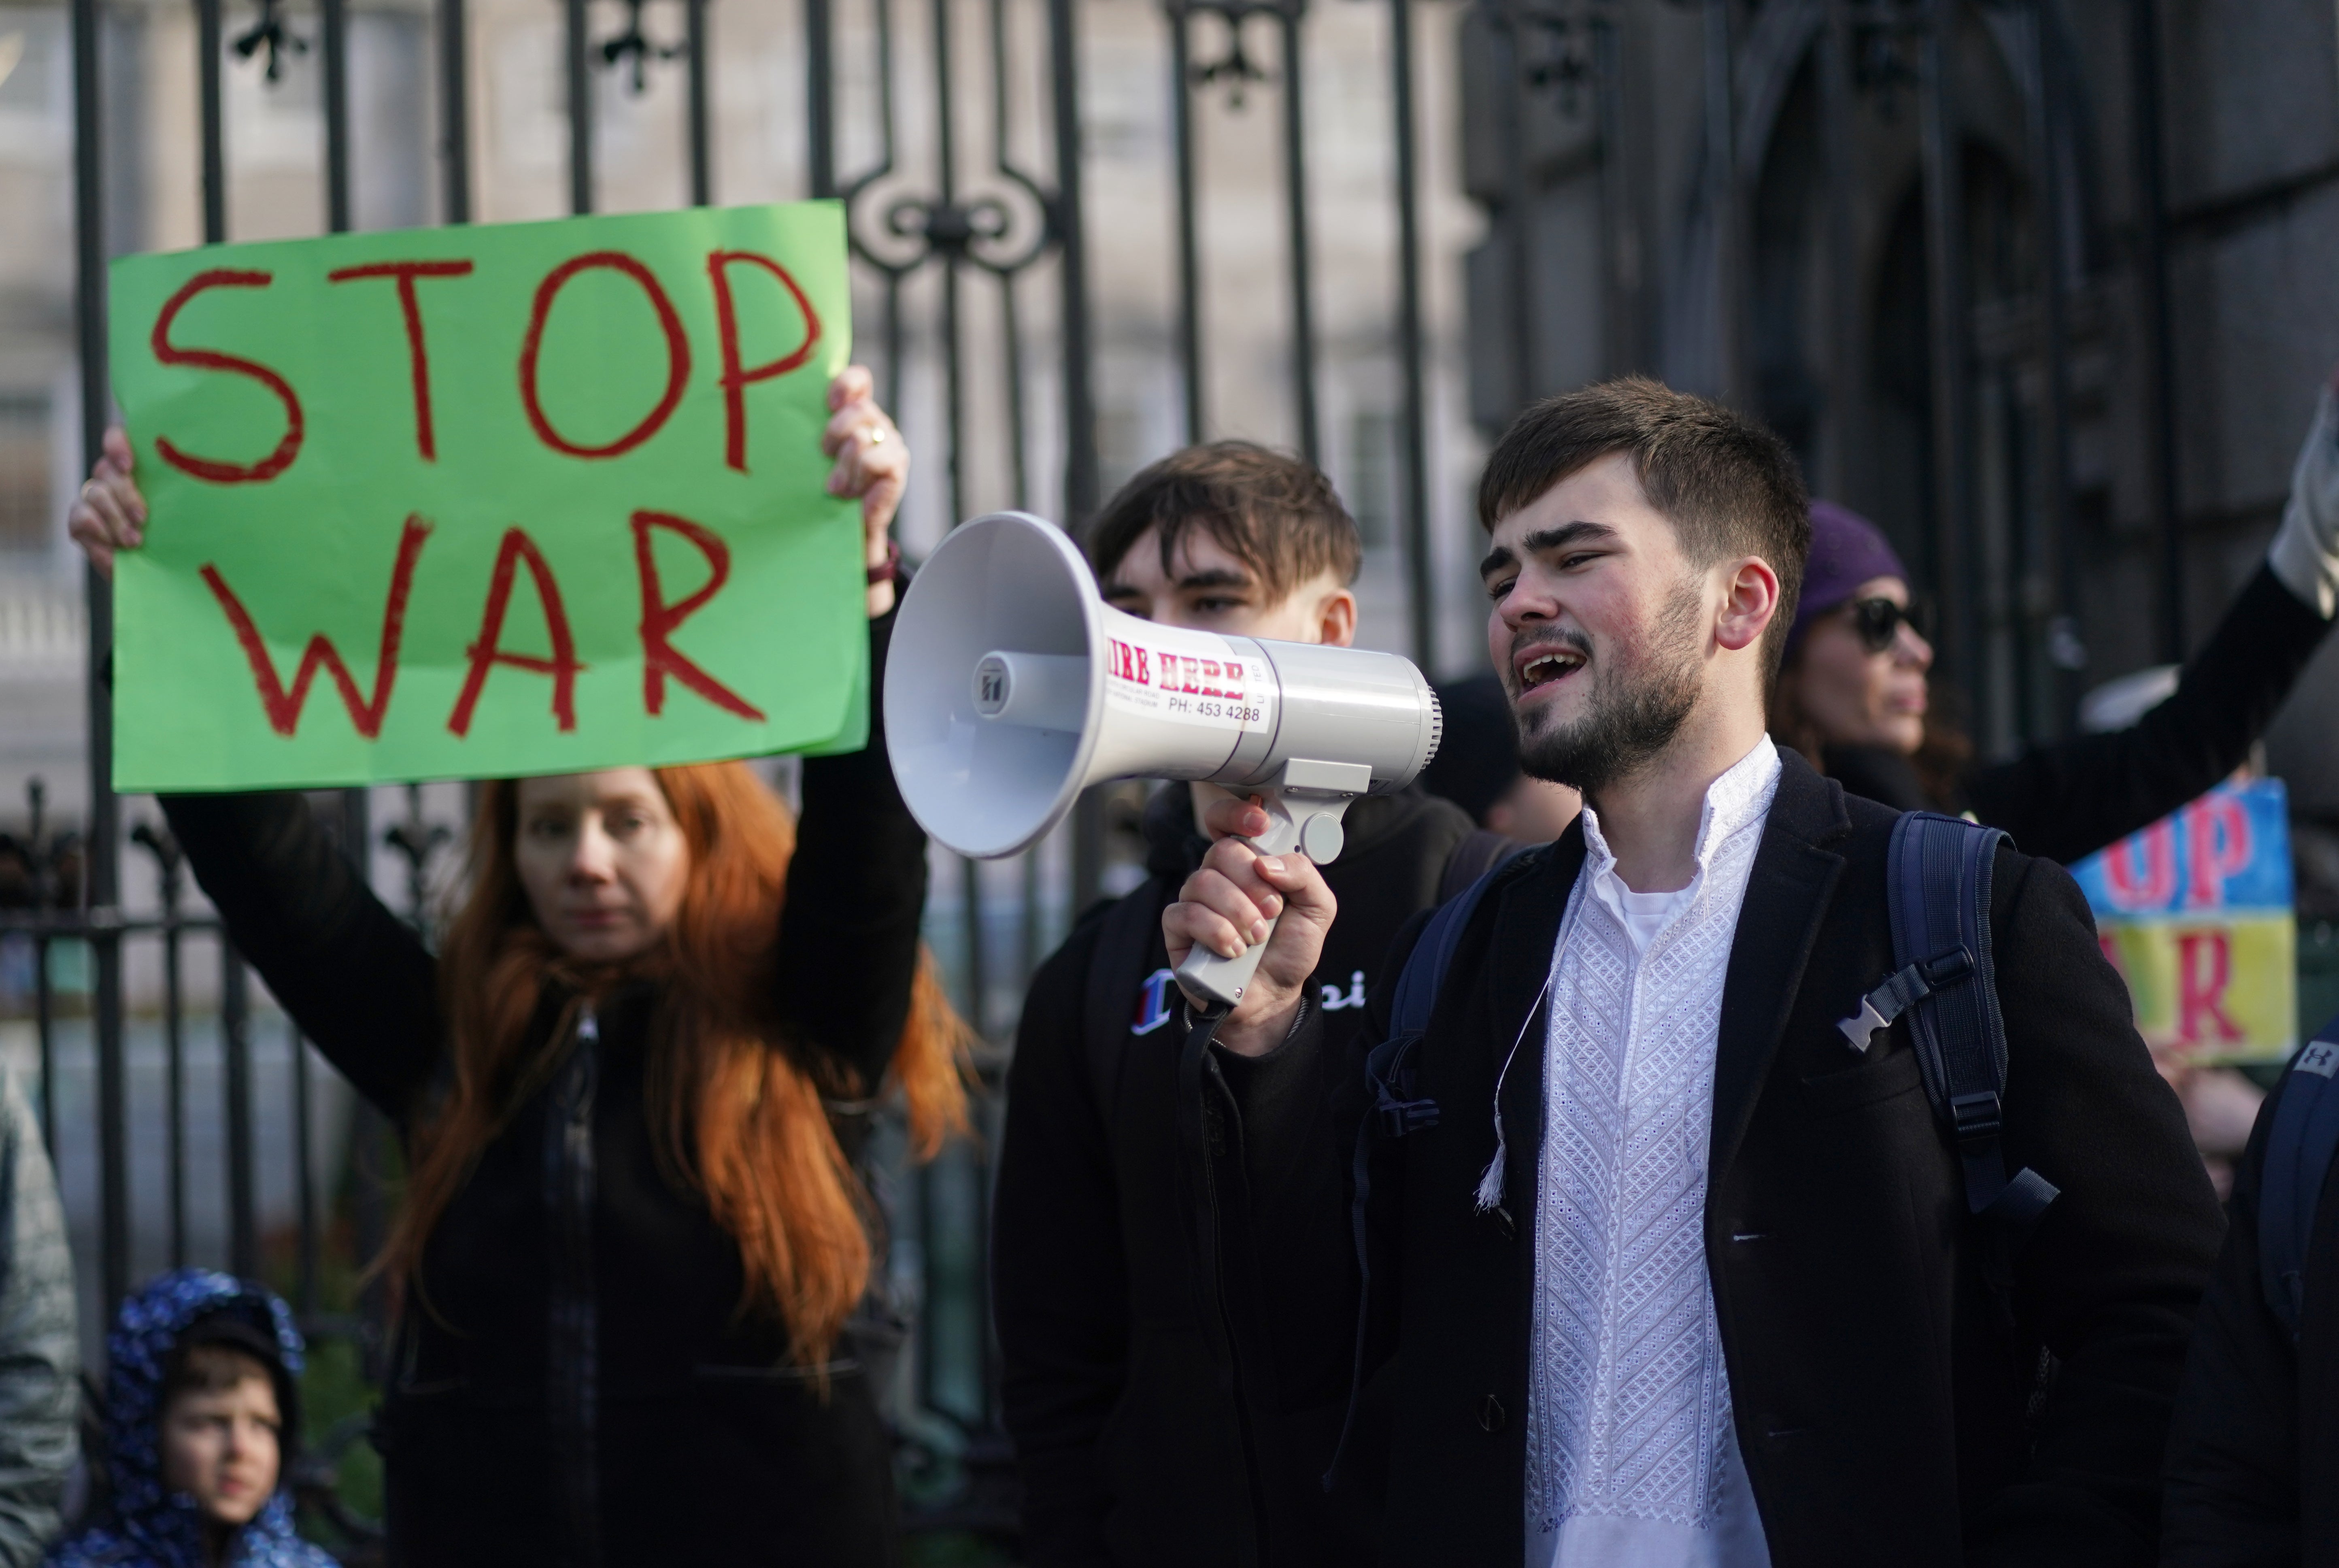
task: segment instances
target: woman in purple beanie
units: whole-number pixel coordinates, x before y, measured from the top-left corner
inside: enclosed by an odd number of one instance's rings
[[[1962,812],[2010,833],[2024,852],[2071,863],[2143,827],[2207,790],[2245,761],[2339,611],[2339,412],[2327,388],[2295,471],[2290,502],[2266,561],[2184,670],[2176,692],[2128,728],[2035,747],[2010,761],[1978,766],[1970,740],[1938,715],[1928,689],[1933,650],[1911,620],[1909,575],[1880,530],[1865,518],[1827,500],[1812,503],[1813,544],[1772,711],[1772,733],[1855,794],[1895,807]]]

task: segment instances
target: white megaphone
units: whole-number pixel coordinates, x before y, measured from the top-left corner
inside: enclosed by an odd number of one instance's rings
[[[1374,651],[1247,638],[1158,625],[1115,610],[1100,600],[1083,557],[1061,529],[1024,513],[982,516],[953,530],[913,577],[893,635],[883,689],[888,754],[909,810],[933,838],[960,854],[992,859],[1024,850],[1053,828],[1089,784],[1130,776],[1209,781],[1262,797],[1271,826],[1251,843],[1266,854],[1298,850],[1320,865],[1336,858],[1344,842],[1340,818],[1354,797],[1404,788],[1429,763],[1439,745],[1443,720],[1434,691],[1408,659]],[[1196,947],[1177,972],[1190,990],[1230,1006],[1242,996],[1265,943],[1231,961]]]

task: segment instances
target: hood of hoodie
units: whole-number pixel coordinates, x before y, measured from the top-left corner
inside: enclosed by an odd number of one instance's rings
[[[163,1383],[173,1352],[192,1326],[220,1313],[231,1314],[272,1345],[288,1379],[298,1379],[303,1362],[304,1343],[284,1303],[269,1291],[215,1271],[187,1268],[163,1274],[124,1301],[108,1337],[107,1412],[110,1518],[60,1545],[50,1560],[56,1563],[151,1563],[162,1568],[203,1568],[202,1520],[192,1498],[168,1490],[163,1481],[160,1429]],[[232,1544],[222,1561],[238,1568],[329,1568],[334,1560],[296,1535],[289,1488],[294,1449],[289,1413],[276,1493]]]

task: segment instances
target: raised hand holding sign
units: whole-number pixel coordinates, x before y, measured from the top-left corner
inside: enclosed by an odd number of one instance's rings
[[[554,772],[858,746],[866,735],[866,637],[873,549],[852,498],[889,512],[900,488],[899,450],[860,381],[828,388],[850,353],[843,222],[833,202],[336,237],[123,259],[113,269],[114,379],[136,449],[114,448],[83,499],[91,544],[143,541],[118,567],[115,785],[125,790],[277,787]],[[153,517],[131,518],[133,461]]]

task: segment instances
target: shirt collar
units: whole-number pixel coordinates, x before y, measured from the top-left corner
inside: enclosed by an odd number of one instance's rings
[[[1698,870],[1683,893],[1685,901],[1702,882],[1720,846],[1744,827],[1763,820],[1774,797],[1782,768],[1777,749],[1768,734],[1763,734],[1745,755],[1712,783],[1704,797],[1694,857]],[[1624,886],[1615,873],[1615,857],[1601,832],[1595,809],[1587,801],[1582,813],[1586,851],[1585,869],[1594,885],[1614,907]]]

